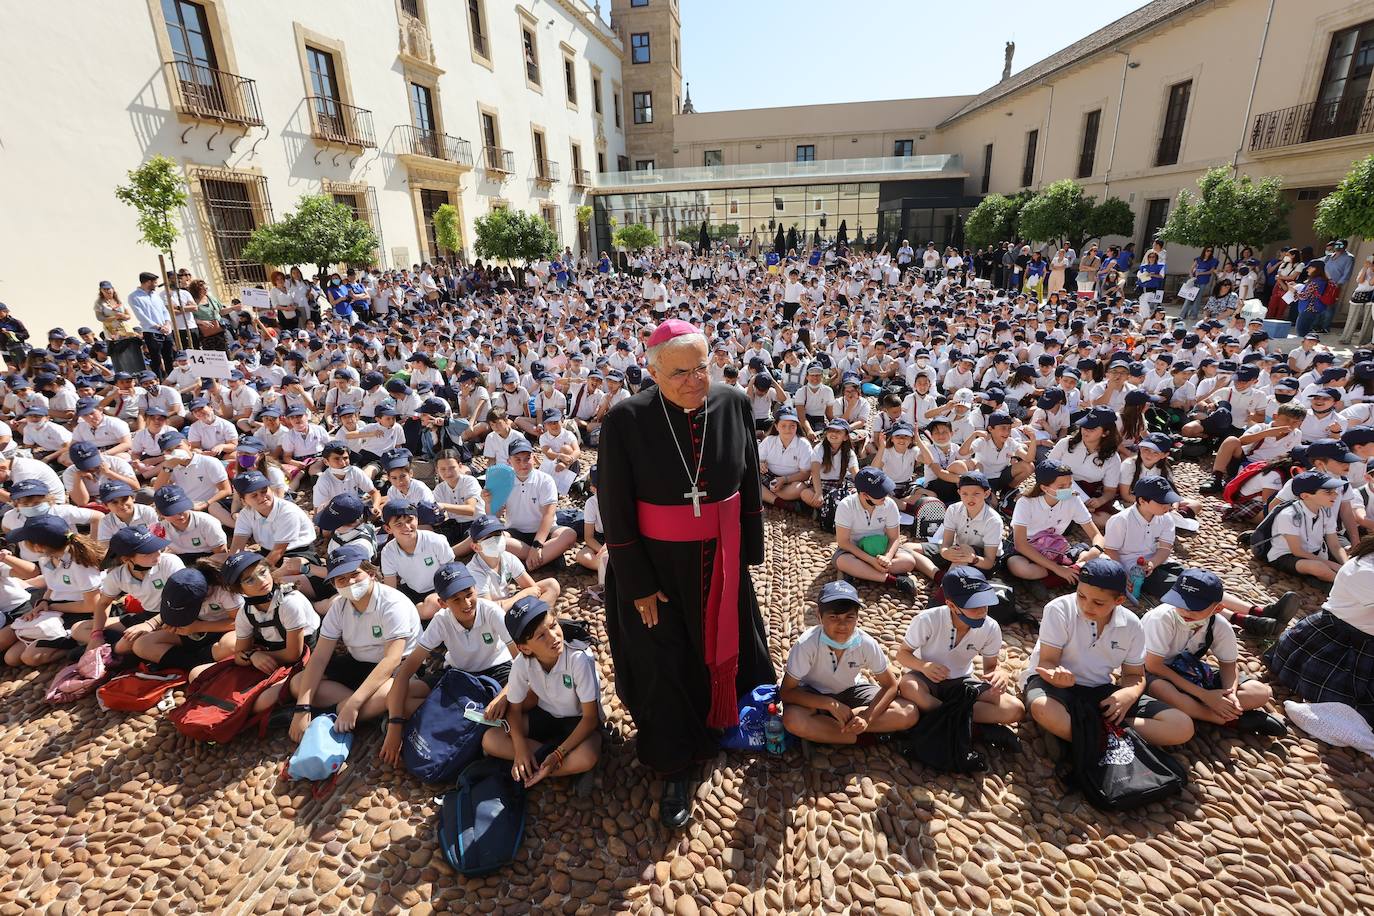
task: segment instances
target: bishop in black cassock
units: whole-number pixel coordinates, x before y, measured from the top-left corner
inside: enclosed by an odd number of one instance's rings
[[[693,500],[686,493],[703,490],[701,510],[709,513],[711,504],[733,500],[738,510],[738,589],[736,607],[721,610],[738,616],[738,660],[730,693],[729,719],[734,722],[738,697],[776,678],[767,647],[766,632],[747,567],[764,561],[763,522],[753,418],[747,396],[734,387],[711,385],[702,406],[690,411],[666,398],[658,386],[651,386],[608,411],[600,434],[598,496],[609,556],[605,593],[607,628],[618,693],[638,726],[638,758],[665,778],[659,818],[668,826],[680,826],[688,820],[690,767],[718,753],[718,734],[708,726],[708,715],[720,721],[720,703],[714,712],[708,622],[704,611],[718,558],[716,539],[692,540],[651,538],[643,531],[644,503],[675,508],[683,522],[692,522]],[[655,626],[646,626],[635,601],[660,593],[664,595]],[[692,478],[701,462],[695,488]]]

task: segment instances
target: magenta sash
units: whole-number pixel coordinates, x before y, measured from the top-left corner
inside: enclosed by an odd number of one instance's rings
[[[725,728],[738,724],[738,701],[736,683],[739,655],[739,607],[740,495],[736,493],[721,502],[701,503],[701,516],[695,516],[692,505],[665,505],[637,502],[639,530],[645,537],[668,542],[717,541],[709,591],[703,604],[703,638],[706,663],[710,674],[711,704],[706,725],[713,728]]]

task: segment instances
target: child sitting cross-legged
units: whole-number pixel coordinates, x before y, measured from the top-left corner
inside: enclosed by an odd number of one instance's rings
[[[1000,625],[988,616],[988,608],[997,603],[999,598],[982,571],[969,565],[952,565],[941,580],[946,605],[929,608],[916,616],[908,627],[897,660],[908,669],[899,684],[899,694],[914,703],[922,714],[933,711],[949,698],[952,688],[961,688],[965,680],[976,683],[980,691],[972,713],[973,722],[980,725],[983,740],[994,747],[1015,752],[1020,750],[1020,741],[1007,725],[1020,721],[1025,712],[1024,704],[1010,693],[1011,679],[997,664],[1002,642]],[[973,677],[974,657],[981,657],[982,675]]]
[[[1220,613],[1225,592],[1221,578],[1208,570],[1193,568],[1182,571],[1161,604],[1146,613],[1142,621],[1146,638],[1146,663],[1147,693],[1194,718],[1251,733],[1281,737],[1288,732],[1283,723],[1264,709],[1272,698],[1272,689],[1262,681],[1240,677],[1237,672],[1238,647],[1234,628]],[[1209,654],[1217,661],[1217,668],[1205,662]]]
[[[856,589],[846,581],[827,582],[821,591],[818,607],[819,624],[808,629],[790,651],[779,695],[785,706],[783,724],[787,731],[806,741],[833,744],[872,743],[876,734],[902,732],[915,724],[919,712],[913,703],[898,696],[898,681],[879,642],[860,628],[857,622],[862,604]],[[863,677],[866,669],[878,680],[876,684]]]
[[[506,689],[508,730],[492,727],[483,736],[483,749],[488,755],[513,761],[512,777],[529,788],[548,777],[589,774],[598,761],[601,747],[599,678],[594,659],[589,649],[573,649],[565,644],[561,628],[547,603],[530,594],[517,600],[505,614],[506,629],[520,652],[512,663]],[[591,778],[579,779],[575,788],[579,795],[588,795],[593,787]]]
[[[916,580],[911,574],[917,565],[915,548],[905,543],[900,531],[900,513],[893,497],[894,483],[880,468],[869,466],[854,476],[856,492],[843,498],[835,510],[836,543],[835,564],[838,571],[854,578],[896,586],[908,595],[915,594]]]

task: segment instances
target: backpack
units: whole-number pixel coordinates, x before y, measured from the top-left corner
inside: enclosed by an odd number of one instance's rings
[[[311,792],[317,799],[327,795],[332,789],[347,759],[353,743],[353,733],[338,733],[333,727],[337,718],[333,713],[313,717],[292,757],[282,765],[282,779],[303,779],[321,783]]]
[[[108,666],[112,655],[112,648],[104,642],[85,651],[78,661],[61,669],[54,678],[44,698],[46,702],[57,704],[74,702],[91,694],[109,674]]]
[[[161,709],[171,707],[171,690],[187,684],[187,672],[180,669],[162,669],[155,671],[145,662],[135,670],[115,677],[97,689],[97,700],[101,709],[128,712],[144,712],[156,706]]]
[[[1172,756],[1149,745],[1133,729],[1105,725],[1098,703],[1115,689],[1114,684],[1097,687],[1068,687],[1072,737],[1070,781],[1092,806],[1101,810],[1118,811],[1134,809],[1171,797],[1181,792],[1188,782],[1187,769]]]
[[[1038,628],[1038,622],[1031,616],[1015,607],[1017,594],[1014,585],[1002,578],[989,578],[988,580],[998,598],[997,603],[988,607],[988,615],[1001,626],[1008,626],[1015,623],[1024,623]],[[941,582],[946,570],[937,571],[929,601],[931,606],[943,605],[946,600]]]
[[[769,715],[768,708],[770,704],[777,704],[781,709],[780,691],[777,684],[770,683],[756,687],[739,702],[739,724],[726,728],[719,743],[723,748],[748,751],[765,751],[766,745],[765,724]],[[792,747],[797,740],[789,733],[784,732],[784,748]]]
[[[566,645],[575,649],[586,649],[598,647],[601,643],[584,622],[569,618],[559,617],[558,620]]]
[[[946,512],[946,506],[941,500],[935,497],[920,497],[912,506],[910,512],[913,518],[913,529],[916,538],[923,542],[931,542],[935,533],[943,523]]]
[[[500,691],[500,686],[494,679],[450,668],[406,723],[401,751],[404,764],[413,775],[426,782],[452,782],[459,772],[481,754],[481,741],[487,726],[464,717],[467,710],[475,709],[480,715]]]
[[[229,658],[215,663],[188,684],[185,701],[168,715],[179,733],[194,740],[218,743],[228,743],[241,732],[256,725],[260,736],[265,733],[271,708],[255,714],[252,707],[264,691],[289,677],[295,667],[290,665],[280,666],[267,676],[252,665],[244,666]]]
[[[972,749],[972,713],[980,691],[977,685],[962,679],[934,685],[934,694],[943,701],[935,710],[921,715],[917,723],[900,737],[898,747],[904,757],[943,772],[966,773],[987,770],[986,760],[983,754]]]
[[[475,877],[493,873],[514,861],[523,840],[526,803],[524,787],[512,780],[508,761],[482,756],[467,766],[458,777],[458,786],[443,796],[437,827],[437,844],[451,867],[461,875]]]
[[[1273,526],[1279,514],[1295,504],[1297,500],[1291,499],[1276,504],[1265,516],[1252,532],[1248,533],[1249,537],[1244,539],[1238,538],[1244,546],[1248,546],[1253,558],[1260,561],[1266,561],[1269,549],[1274,539]]]
[[[1267,472],[1278,471],[1282,474],[1294,466],[1291,457],[1286,456],[1270,462],[1255,461],[1245,465],[1225,486],[1220,497],[1229,505],[1236,506],[1249,499],[1240,495],[1241,488],[1253,478]]]

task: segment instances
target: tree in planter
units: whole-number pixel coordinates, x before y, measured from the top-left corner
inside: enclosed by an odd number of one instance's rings
[[[1051,184],[1032,196],[1020,210],[1017,231],[1022,237],[1039,242],[1066,242],[1079,251],[1088,240],[1109,235],[1129,236],[1134,228],[1134,215],[1127,204],[1119,198],[1108,198],[1100,203],[1085,194],[1083,188],[1074,181],[1066,179]]]
[[[438,246],[450,252],[457,252],[461,250],[462,241],[457,208],[447,203],[439,206],[432,217],[432,221]]]
[[[971,247],[983,247],[1003,241],[1013,241],[1018,237],[1020,212],[1032,195],[1028,190],[1009,197],[999,194],[988,194],[968,215],[964,223],[966,241]]]
[[[590,205],[579,205],[576,209],[575,214],[577,223],[581,226],[585,226],[589,225],[593,212],[593,207]]]
[[[296,210],[275,223],[264,225],[254,230],[243,250],[243,258],[275,265],[315,265],[319,274],[327,274],[334,264],[342,263],[367,263],[373,259],[379,240],[368,222],[356,218],[350,208],[323,194],[306,194],[299,199]]]
[[[558,244],[557,235],[545,220],[537,215],[509,209],[498,209],[474,220],[475,235],[474,252],[477,257],[508,261],[519,259],[527,263],[543,257],[550,257],[556,252]]]
[[[1233,177],[1230,167],[1218,167],[1207,172],[1198,182],[1200,195],[1196,197],[1186,189],[1180,192],[1178,200],[1159,236],[1162,240],[1196,248],[1212,245],[1227,258],[1233,258],[1233,252],[1246,244],[1257,248],[1290,237],[1286,218],[1292,206],[1283,199],[1281,179],[1265,178],[1257,182],[1248,176]]]
[[[1354,164],[1335,190],[1319,203],[1313,227],[1319,238],[1374,238],[1374,155]]]
[[[633,251],[658,246],[660,242],[660,237],[653,229],[641,223],[632,223],[615,230],[612,239],[614,246]]]
[[[187,203],[188,196],[185,183],[174,160],[160,155],[152,158],[137,169],[128,171],[129,184],[115,187],[116,198],[134,208],[138,215],[137,222],[141,241],[167,257],[173,271],[177,270],[173,248],[179,234],[172,215]],[[177,325],[173,321],[173,336],[179,349],[183,345]]]

